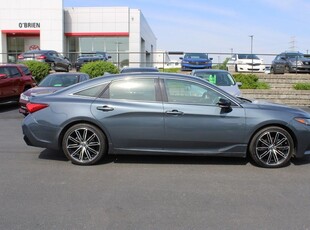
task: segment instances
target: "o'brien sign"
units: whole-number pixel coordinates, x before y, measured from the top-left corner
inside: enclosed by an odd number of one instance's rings
[[[23,22],[18,23],[19,28],[40,28],[40,23],[34,22]]]

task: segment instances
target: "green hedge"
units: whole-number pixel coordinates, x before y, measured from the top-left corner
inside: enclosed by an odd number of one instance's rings
[[[298,83],[294,85],[293,88],[297,90],[310,90],[310,83]]]
[[[26,65],[28,67],[32,74],[32,76],[34,76],[36,81],[39,82],[46,76],[48,75],[50,71],[50,65],[44,62],[40,62],[31,60],[32,61],[27,61],[20,63]]]
[[[263,82],[259,82],[259,78],[254,74],[248,74],[236,73],[238,74],[233,74],[234,77],[237,82],[241,82],[242,84],[241,89],[269,89],[270,87],[267,83]]]
[[[86,73],[91,77],[89,78],[94,78],[100,76],[102,76],[107,72],[111,74],[114,74],[119,73],[119,69],[112,63],[110,62],[100,61],[96,61],[94,62],[90,62],[86,63],[81,67],[80,72]]]

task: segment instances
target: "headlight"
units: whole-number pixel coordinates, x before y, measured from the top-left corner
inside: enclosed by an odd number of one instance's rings
[[[26,95],[22,93],[20,96],[20,99],[27,101],[29,101],[29,96],[26,96]]]
[[[295,120],[296,121],[305,125],[310,125],[310,118],[302,118],[296,117],[298,118],[294,118]]]

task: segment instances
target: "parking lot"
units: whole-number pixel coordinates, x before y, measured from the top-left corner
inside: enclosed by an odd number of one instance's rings
[[[248,159],[231,158],[151,156],[111,156],[106,160],[95,166],[77,166],[72,164],[60,153],[44,149],[27,146],[24,142],[21,129],[22,115],[18,113],[17,105],[0,105],[0,112],[0,214],[0,229],[138,229],[310,229],[309,213],[310,209],[310,157],[298,160],[294,159],[288,167],[277,169],[265,169],[254,166]]]

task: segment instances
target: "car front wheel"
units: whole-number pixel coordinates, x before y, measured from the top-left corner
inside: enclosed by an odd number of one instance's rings
[[[67,157],[72,163],[80,165],[91,165],[97,163],[105,154],[107,147],[107,142],[105,136],[100,129],[92,125],[84,123],[74,125],[67,130],[64,135],[62,141],[62,149]]]
[[[249,148],[251,157],[257,165],[267,168],[277,168],[282,167],[287,165],[291,158],[294,152],[294,144],[293,140],[291,136],[287,131],[282,128],[274,126],[272,126],[263,129],[257,132],[254,136],[250,144]]]

